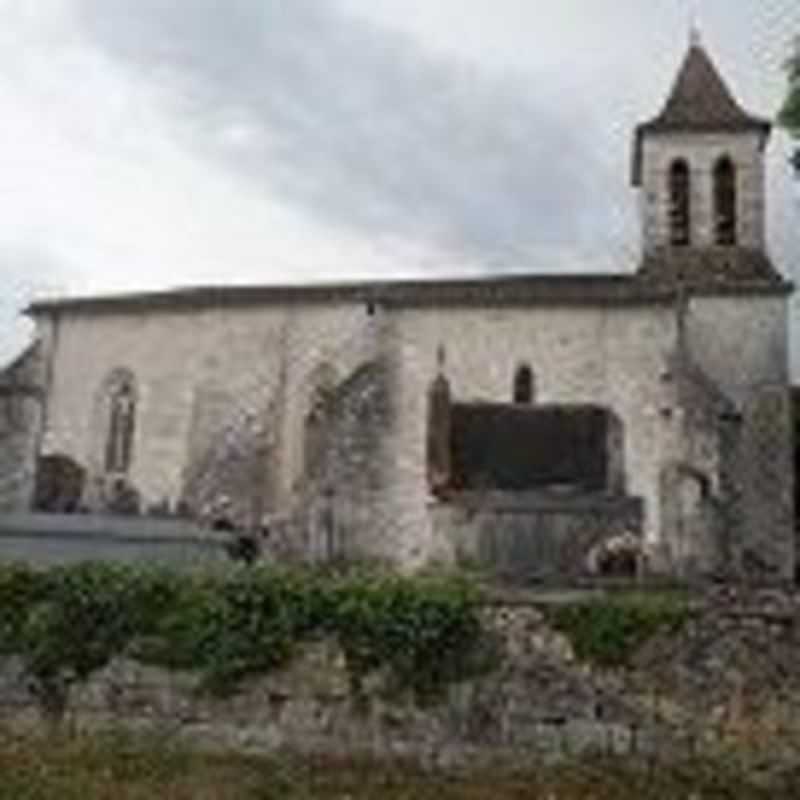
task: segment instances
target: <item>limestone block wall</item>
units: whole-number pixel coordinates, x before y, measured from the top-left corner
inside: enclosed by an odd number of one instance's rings
[[[274,459],[264,472],[266,500],[279,505],[287,503],[302,474],[301,431],[310,391],[309,376],[321,361],[332,360],[345,376],[372,354],[373,335],[363,308],[343,306],[286,307],[268,305],[253,307],[177,310],[159,309],[105,313],[68,313],[55,324],[42,322],[50,331],[48,351],[52,366],[43,449],[45,453],[62,452],[87,466],[93,478],[103,474],[102,455],[108,425],[98,411],[98,394],[108,373],[123,365],[135,375],[138,393],[133,460],[129,476],[142,494],[145,504],[176,501],[183,496],[187,481],[199,481],[195,468],[200,462],[214,463],[216,450],[237,452],[236,439],[247,438],[243,431],[260,430]]]
[[[394,554],[386,547],[392,536],[387,536],[393,523],[385,514],[386,466],[392,455],[386,451],[386,432],[391,423],[390,385],[385,364],[375,361],[361,366],[335,389],[322,430],[317,431],[320,452],[302,493],[303,499],[298,512],[307,558],[314,560],[353,560],[371,558],[394,561]]]
[[[343,303],[339,305],[298,306],[287,310],[287,335],[283,358],[285,377],[283,400],[284,415],[280,450],[282,461],[278,505],[285,507],[292,504],[303,487],[306,472],[303,453],[304,432],[306,420],[317,386],[316,382],[322,368],[331,373],[335,386],[339,386],[349,379],[362,367],[380,361],[385,348],[386,324],[380,313],[370,313],[363,305]]]
[[[40,433],[42,409],[42,383],[40,349],[36,343],[25,351],[5,370],[0,370],[0,511],[16,511],[30,508],[34,490],[36,451]]]
[[[735,420],[735,408],[696,363],[685,344],[676,350],[664,378],[673,395],[664,409],[666,433],[660,481],[662,538],[657,555],[657,571],[685,578],[723,574],[728,567],[731,523],[738,513],[737,498],[732,494],[729,477],[735,466],[734,450],[738,445],[739,427]]]
[[[145,505],[180,498],[188,454],[198,457],[206,443],[222,425],[213,409],[200,413],[198,408],[217,388],[225,398],[236,398],[236,411],[244,409],[257,414],[277,385],[283,316],[263,310],[241,309],[234,315],[223,309],[196,310],[192,312],[145,310],[114,313],[63,313],[51,344],[51,373],[43,451],[65,453],[87,467],[91,480],[103,475],[103,455],[108,423],[100,413],[99,393],[109,372],[123,366],[133,374],[137,390],[136,420],[130,478],[142,495]],[[260,401],[248,410],[248,401],[257,395]]]
[[[737,497],[737,550],[741,568],[765,575],[792,576],[794,567],[793,440],[790,407],[788,366],[787,301],[781,297],[738,296],[734,297],[697,297],[692,300],[687,329],[692,353],[709,376],[732,401],[741,419],[738,428],[738,445],[730,475]]]
[[[712,171],[717,160],[725,154],[731,158],[737,170],[737,241],[740,246],[762,250],[765,241],[764,224],[764,171],[761,135],[757,133],[648,135],[643,139],[642,204],[644,245],[647,250],[668,245],[670,237],[668,177],[670,166],[675,159],[685,159],[690,166],[691,184],[691,241],[694,246],[709,246],[714,244]]]
[[[532,368],[537,403],[605,405],[622,424],[622,491],[644,502],[643,541],[653,553],[663,542],[663,465],[676,458],[675,394],[664,378],[678,339],[678,316],[671,304],[476,306],[370,308],[361,303],[326,303],[268,303],[231,307],[82,312],[66,311],[40,325],[48,383],[42,451],[63,454],[88,467],[90,477],[100,477],[107,423],[98,412],[98,393],[110,371],[124,366],[135,375],[138,396],[131,480],[141,492],[145,506],[189,498],[199,507],[221,492],[234,498],[240,516],[293,512],[310,504],[304,450],[306,420],[322,374],[332,376],[334,389],[345,385],[367,365],[380,365],[386,402],[366,469],[381,479],[369,503],[382,517],[366,516],[356,539],[370,551],[409,567],[438,559],[452,562],[452,546],[433,528],[426,472],[427,397],[441,354],[454,402],[511,402],[514,374],[522,363]],[[743,535],[764,536],[764,545],[748,546],[748,558],[780,565],[781,576],[791,571],[791,481],[785,300],[778,297],[694,297],[686,322],[689,348],[699,366],[742,413],[740,452]],[[349,467],[335,480],[345,498],[354,484]],[[353,413],[349,431],[358,431],[358,413]],[[691,435],[696,450],[705,440]]]
[[[663,394],[661,376],[667,354],[675,343],[675,315],[669,306],[650,305],[639,307],[570,307],[411,309],[393,309],[392,335],[387,350],[398,371],[395,399],[397,411],[393,431],[391,477],[393,514],[402,528],[406,548],[404,560],[410,563],[436,558],[447,560],[452,556],[445,541],[433,534],[428,508],[436,502],[428,494],[425,467],[427,391],[436,374],[438,348],[445,349],[445,369],[454,401],[511,402],[514,371],[523,362],[534,370],[537,401],[544,403],[592,403],[609,407],[623,424],[626,491],[645,500],[645,538],[651,545],[659,540],[658,479],[664,422],[660,412]]]
[[[483,573],[506,584],[562,584],[566,581],[578,581],[596,575],[597,565],[595,555],[612,539],[626,535],[636,537],[641,535],[642,503],[635,498],[531,492],[518,495],[507,493],[464,493],[454,502],[440,504],[431,510],[435,534],[450,543],[456,563],[471,569],[479,568]]]
[[[488,605],[483,612],[486,625],[496,638],[497,668],[485,675],[453,686],[439,703],[419,707],[408,697],[387,692],[383,675],[367,679],[358,698],[352,693],[341,652],[330,642],[310,646],[287,668],[246,684],[230,699],[215,699],[194,690],[196,678],[189,673],[168,672],[131,661],[115,661],[72,692],[65,722],[79,729],[113,726],[170,735],[196,746],[263,754],[287,752],[333,756],[413,759],[431,765],[477,767],[503,761],[530,766],[531,759],[603,753],[670,759],[709,754],[739,759],[760,769],[796,763],[800,745],[800,686],[797,673],[799,608],[797,596],[779,591],[752,593],[723,590],[696,602],[690,619],[678,630],[665,630],[632,654],[625,669],[603,669],[577,658],[571,642],[548,623],[547,607],[527,602]],[[17,661],[0,660],[0,722],[9,726],[40,726],[45,720]]]

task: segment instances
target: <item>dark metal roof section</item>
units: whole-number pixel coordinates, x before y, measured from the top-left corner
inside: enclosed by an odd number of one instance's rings
[[[635,133],[632,182],[636,186],[641,186],[642,154],[642,140],[644,135],[680,132],[760,132],[766,139],[771,129],[771,121],[750,114],[742,108],[733,96],[700,41],[696,37],[691,43],[669,96],[661,112],[654,118],[637,126]]]

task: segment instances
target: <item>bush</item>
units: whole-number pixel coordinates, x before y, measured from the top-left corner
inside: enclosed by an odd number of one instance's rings
[[[476,592],[463,580],[452,578],[405,578],[387,575],[292,572],[263,567],[220,573],[186,574],[159,569],[92,563],[37,572],[21,565],[0,569],[0,653],[18,655],[43,706],[57,716],[63,711],[71,685],[82,682],[120,655],[171,668],[197,671],[200,688],[224,695],[236,690],[245,678],[264,674],[287,663],[303,643],[326,637],[341,644],[353,686],[358,688],[366,674],[383,669],[398,689],[411,689],[419,699],[435,696],[450,682],[466,677],[482,667],[476,656],[481,641]]]
[[[549,607],[546,611],[550,625],[568,637],[578,658],[605,667],[624,666],[641,645],[656,633],[665,629],[675,630],[686,621],[690,613],[686,599],[680,596],[666,595],[649,595],[640,593]]]

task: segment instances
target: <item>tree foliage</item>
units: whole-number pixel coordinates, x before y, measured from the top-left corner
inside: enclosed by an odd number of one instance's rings
[[[786,62],[786,69],[788,77],[788,86],[787,95],[778,116],[778,122],[783,127],[795,138],[800,140],[800,35],[797,40],[794,55]],[[800,176],[800,147],[798,147],[792,157],[792,163],[798,176]]]

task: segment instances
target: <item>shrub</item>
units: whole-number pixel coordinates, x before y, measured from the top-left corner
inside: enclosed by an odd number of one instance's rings
[[[235,691],[245,678],[264,674],[287,663],[303,643],[327,636],[341,644],[353,686],[358,688],[366,674],[383,669],[397,688],[412,690],[418,698],[435,696],[448,684],[483,668],[476,656],[481,639],[476,590],[459,578],[404,578],[387,574],[291,572],[264,567],[216,573],[180,573],[143,567],[90,563],[38,572],[21,565],[0,569],[0,653],[18,655],[44,708],[57,716],[64,710],[71,685],[84,681],[120,654],[170,668],[188,669],[198,673],[200,688],[223,694]]]
[[[568,637],[578,658],[605,667],[623,666],[642,644],[657,632],[668,628],[674,630],[686,621],[690,613],[687,601],[682,597],[674,595],[650,595],[640,593],[547,607],[546,611],[550,624]]]

